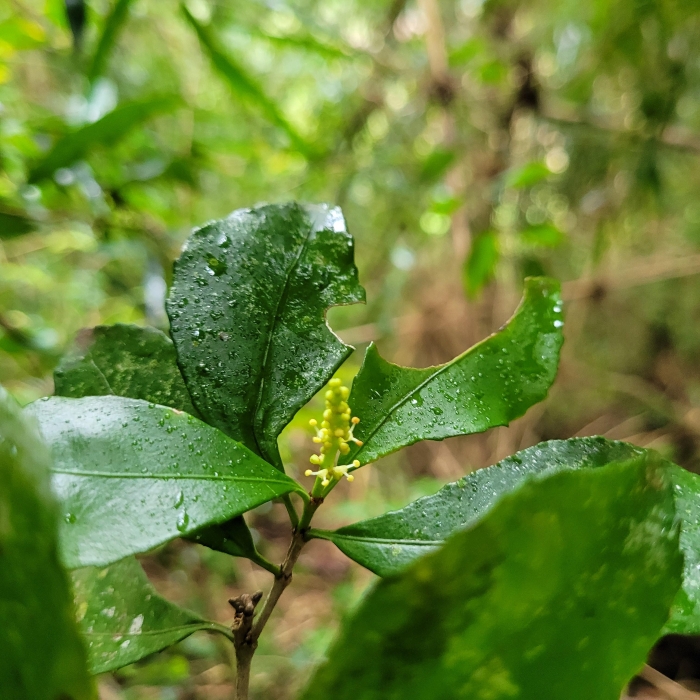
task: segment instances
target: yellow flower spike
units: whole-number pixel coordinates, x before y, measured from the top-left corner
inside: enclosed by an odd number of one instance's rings
[[[360,418],[353,417],[348,401],[350,394],[349,388],[344,386],[339,378],[332,378],[324,394],[325,404],[322,421],[319,429],[317,420],[310,424],[316,428],[316,435],[313,439],[315,443],[321,445],[320,454],[310,457],[311,463],[318,466],[319,470],[315,472],[310,470],[305,473],[310,476],[316,476],[318,480],[313,492],[316,495],[324,495],[328,491],[317,491],[322,487],[332,486],[345,476],[350,482],[355,479],[348,471],[361,466],[358,459],[348,465],[337,465],[337,458],[351,453],[351,442],[359,446],[363,443],[353,436],[353,431]]]

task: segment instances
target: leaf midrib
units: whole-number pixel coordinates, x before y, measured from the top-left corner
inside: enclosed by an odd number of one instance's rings
[[[136,633],[114,631],[98,632],[80,632],[86,637],[108,637],[112,638],[118,635],[121,641],[122,638],[136,638],[176,633],[191,629],[195,631],[202,629],[211,629],[211,623],[204,621],[199,622],[193,622],[178,626],[164,628],[156,630],[147,630]]]
[[[356,536],[334,533],[330,533],[329,540],[334,541],[338,539],[369,544],[396,545],[423,546],[438,546],[445,542],[445,539],[431,540],[393,539],[374,537]]]
[[[371,440],[397,409],[403,405],[415,394],[430,382],[446,370],[466,357],[466,356],[475,351],[482,345],[500,333],[508,328],[518,312],[516,312],[503,328],[491,334],[450,361],[442,365],[437,366],[434,372],[428,376],[417,386],[394,404],[376,426],[364,440],[364,444],[353,454],[348,455],[344,463],[350,464],[350,457],[357,459],[359,455],[363,452]]]
[[[314,226],[307,213],[309,221],[309,231],[300,246],[298,254],[286,273],[283,288],[277,303],[267,339],[260,376],[258,393],[254,409],[253,434],[256,444],[258,453],[267,459],[270,459],[260,441],[264,439],[264,434],[258,437],[258,431],[263,432],[261,413],[261,408],[268,370],[269,356],[272,343],[280,318],[280,310],[287,299],[291,278],[305,252],[314,232]]]
[[[290,490],[295,487],[288,482],[280,479],[260,477],[242,477],[233,475],[219,476],[199,474],[180,474],[166,475],[136,474],[128,472],[115,472],[85,471],[55,468],[51,470],[51,474],[61,474],[75,476],[110,478],[136,479],[157,480],[167,481],[176,480],[230,481],[251,482],[251,483],[258,482],[268,484],[274,483],[289,486]]]

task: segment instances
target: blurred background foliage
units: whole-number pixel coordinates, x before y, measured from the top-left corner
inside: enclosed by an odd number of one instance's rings
[[[366,470],[320,517],[337,524],[384,511],[540,440],[596,433],[655,448],[691,470],[700,466],[700,0],[238,0],[4,0],[0,5],[0,380],[23,404],[52,391],[51,370],[80,327],[129,321],[168,328],[163,305],[173,261],[192,226],[256,203],[296,199],[340,204],[355,237],[361,280],[368,290],[368,305],[331,310],[328,318],[342,337],[362,349],[372,339],[391,360],[419,367],[446,361],[500,326],[513,313],[525,275],[546,274],[562,279],[567,307],[566,343],[559,378],[548,400],[509,427],[490,434],[417,445]],[[313,542],[254,667],[257,697],[289,699],[328,642],[338,621],[370,579],[324,542]],[[207,636],[195,636],[175,650],[102,681],[103,698],[223,698],[230,694],[229,651]],[[225,620],[227,595],[269,585],[268,574],[191,544],[173,543],[143,561],[159,589],[181,602]],[[304,424],[319,406],[311,402],[285,433],[282,448],[294,474],[301,475],[312,446]],[[281,557],[287,535],[283,509],[272,507],[251,514],[253,530],[269,540],[268,557]],[[362,356],[357,352],[345,373],[349,381]]]

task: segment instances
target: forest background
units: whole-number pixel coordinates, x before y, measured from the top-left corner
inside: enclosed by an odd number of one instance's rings
[[[191,228],[241,207],[292,199],[341,205],[356,242],[356,255],[369,304],[330,310],[330,325],[361,351],[374,339],[385,357],[405,365],[425,366],[447,361],[499,327],[512,314],[527,275],[546,274],[562,280],[567,314],[566,341],[558,379],[548,399],[507,428],[445,442],[421,443],[360,472],[321,516],[336,525],[379,514],[541,440],[598,434],[652,448],[693,471],[700,471],[700,9],[699,0],[413,0],[186,0],[4,0],[0,5],[0,382],[24,404],[52,392],[52,370],[82,327],[123,322],[168,327],[163,305],[173,261]],[[358,600],[372,576],[344,559],[328,542],[313,541],[303,555],[295,584],[281,603],[254,667],[253,691],[261,698],[290,699],[327,647],[342,617]],[[225,698],[231,694],[228,649],[202,633],[147,661],[100,681],[103,700]],[[143,560],[150,577],[169,598],[218,620],[232,617],[224,603],[230,595],[264,586],[268,575],[243,558],[237,561],[193,544],[175,541]],[[313,448],[306,422],[321,405],[313,402],[282,435],[283,454],[301,476]],[[252,529],[274,540],[268,558],[279,559],[287,542],[283,507],[258,508],[249,519]]]

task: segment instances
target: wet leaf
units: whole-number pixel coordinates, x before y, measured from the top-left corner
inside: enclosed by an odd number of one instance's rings
[[[54,397],[36,402],[27,410],[38,418],[43,435],[54,453],[53,485],[62,505],[61,549],[64,561],[69,568],[109,564],[131,554],[143,552],[176,537],[188,535],[207,525],[226,521],[261,504],[302,487],[219,431],[182,412],[142,401],[113,396],[74,399]]]
[[[295,413],[323,386],[353,349],[340,341],[328,327],[324,315],[330,306],[365,300],[353,260],[353,243],[339,209],[320,205],[300,205],[293,203],[242,210],[194,231],[175,266],[174,280],[167,306],[180,366],[194,403],[206,420],[282,469],[276,438]]]
[[[200,617],[175,605],[158,595],[135,558],[128,557],[105,568],[89,567],[73,572],[77,614],[82,633],[87,642],[90,670],[94,674],[115,670],[170,646],[199,630],[212,630],[227,633],[223,626],[204,620]]]
[[[700,634],[700,476],[675,465],[669,467],[673,481],[677,515],[681,524],[680,543],[684,559],[683,585],[674,602],[671,617],[665,629],[665,633],[692,634]]]
[[[85,653],[73,617],[73,603],[67,575],[59,564],[57,545],[58,509],[50,491],[49,453],[39,434],[35,421],[24,415],[17,404],[0,387],[0,626],[2,633],[0,660],[0,686],[2,698],[28,700],[53,700],[62,697],[84,700],[94,697],[86,669]]]
[[[57,169],[70,166],[77,161],[83,158],[95,147],[107,144],[113,146],[116,141],[124,137],[131,131],[155,116],[173,110],[181,104],[181,99],[176,96],[167,96],[146,99],[122,104],[97,121],[86,125],[61,137],[47,154],[33,166],[29,174],[28,182],[35,182],[52,176]]]
[[[122,324],[110,326],[101,326],[81,331],[71,352],[63,358],[54,374],[56,395],[74,398],[89,396],[112,395],[144,400],[181,410],[192,415],[198,416],[177,364],[176,354],[172,341],[162,332],[154,328]]]
[[[354,381],[349,402],[354,414],[361,419],[355,434],[364,444],[353,449],[343,460],[346,465],[357,459],[364,465],[400,448],[425,439],[440,440],[453,436],[481,432],[495,426],[504,425],[524,414],[527,409],[544,398],[556,375],[562,338],[561,296],[557,282],[546,278],[528,278],[524,298],[514,316],[504,328],[445,365],[423,369],[405,368],[390,363],[380,357],[374,344],[368,348],[363,365]]]
[[[486,515],[502,497],[516,490],[529,479],[546,477],[558,471],[597,468],[633,460],[663,465],[674,487],[675,504],[680,526],[680,544],[684,559],[683,583],[674,603],[671,616],[666,627],[666,633],[700,634],[700,476],[664,460],[656,452],[620,442],[593,437],[546,442],[519,452],[493,466],[478,470],[444,487],[434,495],[419,499],[400,509],[332,531],[310,530],[311,537],[330,540],[349,557],[380,576],[395,575],[424,555],[439,548],[454,533],[473,525]]]
[[[380,576],[388,576],[398,573],[420,557],[439,548],[454,533],[476,523],[505,495],[516,490],[527,480],[536,477],[548,476],[557,471],[599,467],[634,459],[648,459],[652,464],[661,462],[658,455],[627,444],[596,437],[546,442],[519,452],[492,466],[474,471],[457,481],[448,484],[435,494],[417,500],[398,510],[333,531],[311,530],[311,536],[332,541],[349,557]]]
[[[118,324],[111,326],[101,326],[81,332],[71,353],[62,360],[54,374],[56,395],[75,398],[100,395],[115,395],[144,400],[178,409],[195,416],[199,415],[193,405],[178,366],[173,342],[163,333],[157,329],[132,325]],[[194,541],[215,550],[260,561],[260,556],[254,546],[252,537],[243,518],[239,516],[229,523],[208,526],[193,536]]]
[[[475,700],[566,698],[573,700],[617,700],[624,686],[643,664],[665,621],[680,581],[682,559],[679,552],[672,485],[665,479],[663,469],[641,459],[593,470],[565,471],[535,483],[528,483],[496,505],[480,523],[451,537],[442,549],[419,560],[401,574],[380,581],[346,625],[328,658],[302,695],[305,700],[333,698],[337,700],[423,700],[469,698]]]

